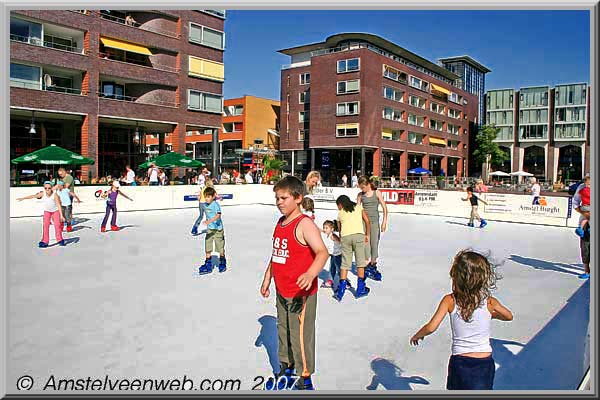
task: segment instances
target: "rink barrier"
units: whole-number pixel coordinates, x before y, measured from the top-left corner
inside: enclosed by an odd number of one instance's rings
[[[479,195],[488,205],[480,203],[479,210],[481,216],[487,220],[558,226],[578,227],[578,215],[576,211],[569,213],[570,202],[568,197],[543,196],[539,205],[532,205],[532,196],[501,193],[484,193]],[[466,198],[466,192],[460,191],[412,189],[379,189],[388,207],[388,212],[453,217],[470,217],[470,202],[460,200]],[[131,202],[121,197],[117,201],[118,211],[139,211],[196,208],[196,203],[185,199],[198,194],[198,187],[191,185],[176,185],[172,186],[127,186],[120,189],[135,200]],[[243,185],[219,185],[215,187],[218,193],[230,195],[220,201],[222,205],[242,205],[265,204],[274,205],[273,185],[245,184]],[[10,218],[23,217],[43,216],[42,201],[35,199],[18,202],[17,198],[33,194],[41,190],[41,188],[29,187],[10,187]],[[73,210],[75,215],[99,213],[105,213],[105,199],[101,199],[102,192],[108,189],[107,185],[76,187],[76,194],[81,198],[82,203],[74,203]],[[355,202],[360,189],[331,187],[317,187],[313,194],[316,208],[336,210],[335,199],[345,193]]]

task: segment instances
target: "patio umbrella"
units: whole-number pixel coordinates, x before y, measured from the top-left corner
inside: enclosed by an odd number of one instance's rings
[[[421,167],[419,167],[412,169],[408,170],[408,173],[415,174],[422,174],[420,175],[427,174],[431,174],[433,173],[429,170]]]
[[[182,167],[193,168],[202,167],[206,164],[197,160],[192,159],[188,157],[175,152],[170,152],[159,156],[152,160],[146,162],[140,165],[139,164],[139,168],[149,168],[153,162],[157,167],[166,168],[171,168]]]
[[[502,171],[495,171],[489,174],[491,176],[496,176],[507,177],[511,176],[510,174]]]
[[[530,177],[534,176],[533,174],[523,171],[514,171],[516,172],[512,172],[508,175],[512,176],[523,177]]]
[[[50,165],[86,165],[95,164],[94,160],[85,157],[58,146],[51,144],[51,145],[11,160],[11,163],[15,164],[26,163]]]

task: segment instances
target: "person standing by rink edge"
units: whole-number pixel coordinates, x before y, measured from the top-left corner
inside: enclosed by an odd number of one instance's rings
[[[43,235],[42,240],[38,243],[38,247],[43,248],[48,247],[49,241],[49,232],[51,220],[54,227],[56,240],[60,246],[67,246],[62,236],[62,233],[64,218],[60,201],[58,194],[54,192],[52,182],[48,181],[44,181],[44,190],[32,195],[20,198],[17,198],[17,201],[22,201],[28,199],[43,199],[44,214],[43,217]]]
[[[496,288],[497,275],[494,267],[487,258],[480,254],[469,250],[462,250],[454,258],[450,271],[452,282],[452,293],[444,296],[430,321],[422,327],[410,340],[411,345],[418,345],[420,340],[436,331],[446,315],[449,315],[452,334],[451,355],[448,366],[446,390],[492,390],[495,373],[495,366],[490,342],[491,318],[511,322],[513,318],[512,312],[491,295],[491,290]]]
[[[323,268],[328,257],[328,252],[322,239],[318,228],[310,218],[302,214],[300,207],[304,196],[305,186],[301,180],[293,176],[287,176],[275,184],[274,189],[277,207],[283,215],[275,225],[271,259],[266,269],[260,290],[261,295],[265,298],[269,298],[271,279],[275,280],[280,369],[272,383],[280,389],[289,388],[295,369],[300,377],[293,388],[299,390],[314,390],[311,376],[315,371],[315,328],[318,284],[317,276]],[[280,379],[285,375],[287,383]]]
[[[305,181],[305,191],[304,196],[311,198],[313,198],[314,190],[317,186],[320,186],[321,178],[322,180],[320,173],[317,171],[313,170],[308,173],[306,178]]]
[[[365,176],[361,176],[358,181],[358,186],[361,191],[357,196],[357,204],[362,206],[369,217],[370,225],[369,243],[365,245],[365,258],[369,261],[365,269],[365,276],[377,281],[381,281],[382,277],[381,273],[377,268],[378,251],[380,236],[381,233],[387,231],[387,224],[388,212],[386,204],[380,192],[376,190],[375,186],[369,178]],[[381,205],[383,210],[383,219],[381,225],[379,223],[379,205]]]
[[[68,189],[64,188],[64,181],[58,181],[57,184],[58,189],[56,191],[59,197],[61,203],[62,213],[64,217],[66,224],[66,232],[73,232],[72,223],[72,198],[76,199],[79,204],[81,201],[77,195]]]

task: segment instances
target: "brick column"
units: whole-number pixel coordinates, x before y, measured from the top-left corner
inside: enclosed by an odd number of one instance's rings
[[[171,137],[172,151],[180,154],[185,155],[186,148],[185,137],[185,124],[179,123],[173,130],[171,133]],[[184,173],[185,169],[181,168],[176,168],[173,172],[174,176],[182,177]]]
[[[82,179],[89,184],[90,179],[98,176],[98,152],[97,148],[98,136],[98,120],[96,115],[89,114],[84,117],[81,129],[81,154],[85,157],[93,159],[96,164],[82,166]]]
[[[374,150],[373,155],[373,175],[375,175],[381,177],[381,173],[382,171],[381,167],[382,149],[378,148]]]
[[[457,177],[461,178],[462,176],[463,178],[463,168],[464,158],[459,158],[457,162]]]
[[[403,151],[400,155],[400,164],[399,175],[399,179],[406,179],[407,175],[408,165],[409,160],[408,157],[408,153],[407,151]]]
[[[443,170],[446,176],[448,176],[448,158],[447,156],[443,156],[441,160],[441,167]]]
[[[429,156],[428,154],[424,154],[422,158],[421,167],[427,169],[429,169]]]

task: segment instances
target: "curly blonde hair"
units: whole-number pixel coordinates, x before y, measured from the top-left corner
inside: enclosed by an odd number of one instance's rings
[[[502,278],[496,272],[496,266],[489,261],[487,257],[472,250],[468,249],[459,251],[454,258],[450,273],[453,284],[453,295],[460,314],[464,321],[470,322],[475,309],[481,305],[484,300],[491,296],[491,290],[496,289],[496,281]]]

